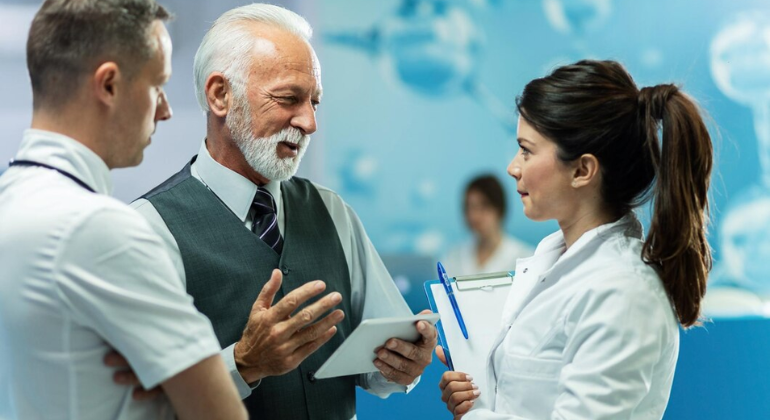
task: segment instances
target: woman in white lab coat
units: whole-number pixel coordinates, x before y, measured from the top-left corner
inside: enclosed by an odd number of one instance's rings
[[[709,135],[695,103],[674,85],[660,85],[639,90],[620,64],[609,61],[579,61],[529,83],[516,101],[520,116],[517,135],[520,148],[507,170],[516,180],[526,216],[533,220],[558,220],[560,230],[542,240],[532,257],[517,260],[515,277],[503,315],[501,332],[488,357],[488,378],[474,378],[484,383],[486,407],[472,408],[480,390],[463,372],[446,372],[441,381],[442,398],[455,419],[601,420],[606,419],[662,419],[670,392],[679,349],[679,325],[687,327],[697,324],[712,258],[705,234],[707,219],[707,195],[712,164],[712,147]],[[654,197],[650,231],[645,237],[632,209]]]

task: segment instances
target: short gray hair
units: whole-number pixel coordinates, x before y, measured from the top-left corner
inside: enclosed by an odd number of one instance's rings
[[[201,109],[205,112],[209,111],[205,89],[206,80],[211,73],[218,71],[223,73],[230,83],[236,96],[242,96],[245,90],[247,72],[251,61],[251,55],[250,50],[254,47],[255,39],[242,24],[252,22],[261,23],[283,29],[309,42],[312,36],[312,29],[309,23],[301,16],[287,9],[274,5],[258,3],[247,5],[233,9],[225,13],[216,20],[204,37],[197,51],[194,61],[194,79],[196,94]]]
[[[152,23],[156,20],[166,21],[171,18],[170,13],[153,0],[46,0],[34,17],[27,41],[27,64],[33,91],[33,105],[36,109],[43,103],[49,106],[56,107],[63,105],[80,85],[80,78],[95,67],[101,59],[115,61],[130,78],[155,53],[156,48],[149,36]]]

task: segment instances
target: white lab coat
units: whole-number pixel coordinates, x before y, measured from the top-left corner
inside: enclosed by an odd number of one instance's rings
[[[487,399],[493,408],[471,410],[463,420],[498,419],[556,420],[602,420],[607,419],[644,420],[661,419],[669,398],[679,347],[678,321],[660,279],[655,271],[641,260],[642,227],[632,214],[614,223],[601,226],[585,233],[566,251],[563,236],[560,231],[545,238],[539,245],[533,257],[517,260],[515,277],[503,314],[501,331],[488,358],[487,392],[494,392]]]

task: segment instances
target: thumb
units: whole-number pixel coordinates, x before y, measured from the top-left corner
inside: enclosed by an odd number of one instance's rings
[[[281,270],[275,269],[272,271],[271,278],[264,285],[259,295],[252,306],[252,311],[267,310],[272,306],[276,293],[280,289],[282,282],[282,275]]]
[[[448,367],[445,354],[443,350],[442,346],[436,346],[435,350],[436,354],[439,359],[444,365]]]

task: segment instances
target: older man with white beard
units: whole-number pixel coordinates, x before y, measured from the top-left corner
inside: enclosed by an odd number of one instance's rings
[[[310,44],[311,28],[303,18],[278,6],[254,4],[231,10],[220,17],[205,36],[194,60],[197,97],[207,116],[207,134],[198,154],[184,169],[136,201],[133,206],[148,219],[165,242],[198,309],[212,320],[223,354],[252,418],[311,419],[355,419],[355,385],[383,398],[394,392],[409,392],[431,359],[436,340],[436,330],[423,321],[416,324],[422,338],[414,344],[391,338],[377,352],[379,372],[317,381],[312,375],[363,319],[411,314],[353,210],[335,192],[294,175],[316,127],[315,112],[322,94],[319,62]]]

